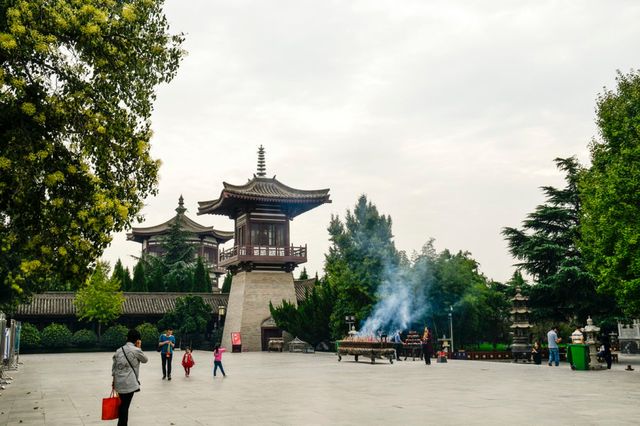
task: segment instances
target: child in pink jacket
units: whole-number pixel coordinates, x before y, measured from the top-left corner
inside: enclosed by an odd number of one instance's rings
[[[213,375],[215,378],[217,370],[219,367],[223,375],[223,377],[226,377],[226,375],[223,368],[221,360],[222,360],[222,354],[227,351],[226,350],[225,348],[220,348],[220,344],[216,344],[215,348],[214,349],[214,368]]]

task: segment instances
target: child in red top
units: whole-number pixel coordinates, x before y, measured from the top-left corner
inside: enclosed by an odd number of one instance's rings
[[[183,354],[182,365],[184,368],[186,377],[189,377],[190,373],[190,370],[195,364],[194,360],[193,360],[191,348],[186,348],[184,356]]]
[[[215,378],[217,370],[219,367],[223,375],[223,377],[226,377],[226,375],[223,368],[221,360],[222,360],[222,354],[227,351],[226,350],[225,348],[220,348],[220,344],[216,344],[215,348],[214,349],[214,368],[213,375]]]

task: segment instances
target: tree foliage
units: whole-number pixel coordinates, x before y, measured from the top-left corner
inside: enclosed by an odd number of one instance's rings
[[[233,278],[232,274],[228,271],[224,279],[221,291],[222,294],[229,294],[231,289],[231,286]]]
[[[46,348],[62,348],[68,346],[71,342],[72,337],[72,333],[66,325],[62,324],[52,323],[43,329],[41,336],[41,344]]]
[[[315,346],[322,342],[327,342],[331,339],[330,320],[335,300],[335,294],[333,288],[326,284],[321,284],[313,287],[311,291],[306,294],[306,298],[299,302],[297,306],[284,299],[281,305],[276,307],[270,302],[270,308],[271,314],[278,327],[303,340]]]
[[[334,338],[342,337],[344,333],[344,319],[346,315],[355,315],[358,320],[364,320],[369,314],[375,301],[375,293],[383,279],[386,268],[398,264],[400,258],[393,242],[391,217],[380,214],[375,206],[363,194],[359,199],[353,211],[347,211],[344,222],[337,216],[332,216],[328,230],[330,235],[331,246],[325,257],[325,276],[327,284],[335,291],[336,299],[331,317],[331,329]]]
[[[108,266],[102,262],[98,262],[96,268],[83,287],[77,293],[74,302],[77,312],[78,318],[82,320],[96,321],[98,324],[98,336],[100,336],[100,330],[102,326],[111,322],[118,318],[121,314],[123,309],[124,297],[120,289],[120,283],[117,277],[108,278]]]
[[[211,307],[205,303],[201,296],[192,295],[176,298],[175,308],[166,313],[159,323],[160,329],[165,329],[169,327],[173,327],[184,341],[189,341],[194,334],[198,334],[206,332],[206,328],[212,317]]]
[[[88,275],[89,267],[110,242],[112,232],[123,230],[137,215],[145,198],[156,191],[159,162],[151,159],[149,142],[151,137],[150,120],[156,85],[169,81],[175,76],[181,56],[182,36],[168,34],[168,24],[162,10],[163,0],[133,0],[129,2],[98,0],[74,1],[9,0],[0,2],[0,191],[0,303],[16,303],[35,292],[46,289],[51,281],[80,285]]]
[[[120,259],[118,259],[114,267],[111,279],[118,279],[121,284],[121,288],[123,292],[131,291],[132,285],[132,280],[128,268],[124,268]]]
[[[640,315],[640,72],[634,71],[627,74],[618,73],[616,90],[607,90],[599,96],[597,103],[597,123],[601,138],[591,143],[591,168],[585,173],[580,183],[583,204],[582,219],[582,248],[588,260],[589,268],[596,278],[599,290],[604,293],[614,295],[623,311],[630,316]]]
[[[147,280],[144,267],[144,262],[141,260],[139,260],[134,267],[133,272],[133,277],[131,286],[130,291],[135,292],[145,292],[150,291],[147,284]]]
[[[515,265],[531,275],[535,284],[530,291],[530,304],[534,311],[534,319],[541,318],[569,322],[577,320],[583,321],[589,316],[609,313],[616,308],[608,297],[598,297],[595,293],[596,285],[592,275],[587,269],[584,257],[578,246],[580,229],[581,205],[578,182],[583,169],[575,157],[559,158],[555,160],[558,169],[565,173],[566,186],[561,189],[549,186],[541,187],[547,199],[544,204],[540,205],[523,221],[521,229],[507,227],[501,232],[507,241],[511,254],[520,262]]]
[[[201,257],[198,257],[195,268],[193,274],[193,281],[192,292],[203,292],[210,293],[212,289],[212,286],[209,274],[206,269],[203,261]]]

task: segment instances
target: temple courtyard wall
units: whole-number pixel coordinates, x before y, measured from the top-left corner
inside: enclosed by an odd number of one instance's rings
[[[380,425],[384,424],[413,425],[437,424],[484,425],[520,424],[525,425],[636,425],[640,416],[640,358],[621,355],[621,362],[608,371],[572,371],[566,363],[554,367],[480,361],[454,361],[426,366],[420,361],[357,363],[348,358],[339,363],[335,355],[326,353],[304,354],[251,352],[224,355],[223,363],[229,377],[211,377],[212,353],[195,351],[195,365],[190,378],[185,378],[180,363],[181,353],[176,353],[172,382],[161,380],[160,354],[149,352],[150,362],[141,368],[142,390],[133,397],[129,425]],[[8,372],[15,379],[0,396],[0,425],[100,425],[117,424],[100,420],[101,399],[110,393],[111,352],[65,354],[23,355],[19,371]],[[627,363],[635,364],[635,371],[623,371]]]

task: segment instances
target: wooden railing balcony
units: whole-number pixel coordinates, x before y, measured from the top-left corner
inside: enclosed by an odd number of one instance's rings
[[[289,263],[298,264],[307,262],[307,246],[262,246],[235,246],[220,252],[219,259],[219,266],[224,267],[242,262],[252,262],[258,264],[284,264]]]

